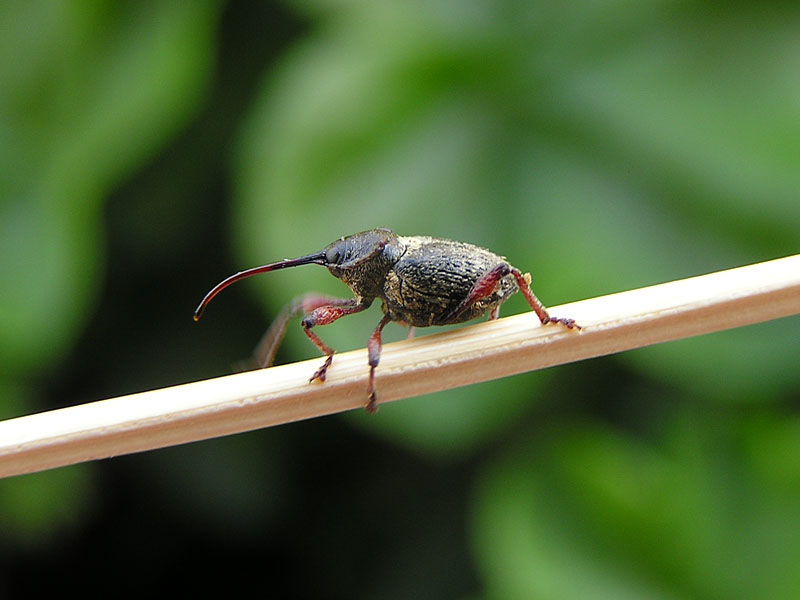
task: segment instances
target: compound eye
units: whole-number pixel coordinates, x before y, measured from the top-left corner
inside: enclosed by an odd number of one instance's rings
[[[343,258],[344,253],[343,252],[339,245],[335,245],[328,248],[325,254],[326,263],[330,265],[337,265],[341,263]]]

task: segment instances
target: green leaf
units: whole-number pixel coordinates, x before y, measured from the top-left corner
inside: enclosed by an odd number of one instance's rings
[[[638,597],[749,598],[755,597],[794,598],[800,591],[795,565],[800,555],[798,466],[783,457],[798,427],[785,424],[785,416],[762,411],[756,420],[718,411],[679,408],[664,425],[662,439],[647,443],[603,426],[584,423],[547,427],[546,433],[532,431],[529,440],[515,446],[488,466],[478,485],[474,513],[474,547],[491,597],[582,598]],[[744,448],[757,448],[755,461]]]

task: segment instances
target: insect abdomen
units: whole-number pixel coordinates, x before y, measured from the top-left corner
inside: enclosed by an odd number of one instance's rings
[[[493,268],[505,262],[502,258],[484,249],[465,243],[426,237],[401,238],[408,248],[387,277],[384,292],[387,312],[393,320],[402,321],[414,326],[421,327],[468,321],[498,306],[518,289],[513,276],[507,276],[500,281],[495,292],[463,311],[456,319],[452,319],[453,312],[469,294],[476,281]]]

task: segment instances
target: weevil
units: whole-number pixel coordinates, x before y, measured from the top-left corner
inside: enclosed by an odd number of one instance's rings
[[[366,310],[376,298],[382,301],[383,316],[368,340],[369,377],[366,410],[371,413],[376,412],[375,370],[380,361],[382,331],[387,323],[394,321],[412,328],[461,323],[489,312],[489,320],[497,319],[501,304],[519,289],[542,324],[556,323],[569,329],[580,329],[573,319],[551,317],[530,288],[531,278],[508,263],[505,258],[472,244],[424,236],[399,236],[383,227],[340,238],[318,252],[241,271],[223,280],[208,292],[195,310],[194,321],[199,320],[208,303],[223,289],[235,282],[250,276],[275,270],[309,264],[324,265],[333,276],[343,281],[353,292],[354,297],[345,299],[313,294],[299,297],[286,306],[270,327],[256,351],[261,367],[270,367],[291,317],[303,315],[301,323],[306,335],[327,358],[308,381],[324,381],[335,351],[324,343],[313,330],[317,326],[330,324],[342,317]]]

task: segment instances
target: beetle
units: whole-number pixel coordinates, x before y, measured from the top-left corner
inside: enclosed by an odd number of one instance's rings
[[[501,304],[520,290],[542,324],[557,323],[569,329],[581,329],[572,318],[551,317],[530,288],[531,278],[508,263],[505,258],[472,244],[425,236],[400,236],[385,228],[377,228],[337,239],[318,252],[241,271],[223,280],[208,292],[194,312],[194,321],[199,320],[209,302],[222,290],[236,281],[261,273],[308,264],[324,265],[333,276],[343,281],[355,295],[347,299],[311,294],[297,298],[284,308],[268,330],[256,351],[261,368],[270,366],[285,332],[287,323],[293,317],[303,315],[301,323],[306,335],[327,358],[308,381],[324,381],[335,351],[322,341],[313,330],[317,326],[330,324],[342,317],[366,310],[378,297],[382,302],[383,316],[367,342],[369,373],[367,412],[373,413],[378,409],[374,378],[380,358],[382,329],[391,321],[414,327],[437,326],[465,322],[489,312],[489,320],[497,319]]]

